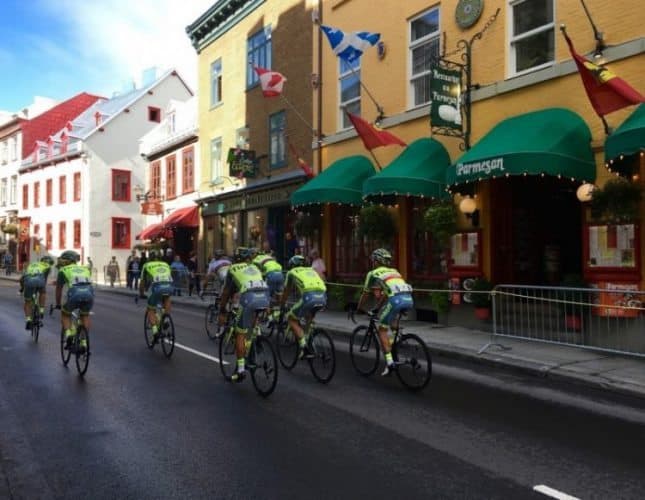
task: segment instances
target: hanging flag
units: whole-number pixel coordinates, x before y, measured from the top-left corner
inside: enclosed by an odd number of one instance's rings
[[[563,29],[562,32],[568,45],[581,77],[589,99],[595,111],[600,117],[624,107],[645,102],[645,97],[635,90],[626,82],[612,73],[607,68],[597,65],[576,53],[571,40]]]
[[[342,59],[348,62],[352,62],[360,57],[365,50],[376,44],[380,38],[380,33],[362,32],[357,32],[345,33],[338,29],[332,27],[321,25],[320,27],[326,35],[335,54]]]
[[[370,124],[365,120],[360,117],[347,112],[347,114],[358,134],[361,138],[366,149],[371,150],[377,147],[397,144],[406,148],[406,143],[391,133],[376,127]]]
[[[264,97],[274,97],[279,96],[282,92],[284,83],[287,79],[281,73],[256,66],[252,66],[258,75]]]
[[[297,162],[299,166],[304,172],[307,178],[309,179],[313,178],[314,174],[313,175],[313,170],[309,164],[298,154],[294,146],[288,141],[288,145]]]

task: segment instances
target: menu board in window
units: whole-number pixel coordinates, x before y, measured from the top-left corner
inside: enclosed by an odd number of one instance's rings
[[[464,232],[455,234],[451,238],[451,254],[453,267],[461,267],[478,268],[480,265],[480,243],[479,232]]]
[[[589,226],[588,230],[589,246],[589,261],[588,263],[590,268],[608,267],[613,268],[632,268],[636,267],[635,228],[634,224],[626,224],[622,225],[599,225]]]

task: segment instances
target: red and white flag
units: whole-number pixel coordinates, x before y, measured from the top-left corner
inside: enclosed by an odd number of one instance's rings
[[[264,97],[274,97],[279,96],[282,92],[284,83],[287,79],[281,73],[256,66],[252,66],[258,75],[263,93]]]

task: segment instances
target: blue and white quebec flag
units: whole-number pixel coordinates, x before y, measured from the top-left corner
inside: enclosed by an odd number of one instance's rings
[[[320,28],[324,31],[335,54],[342,59],[348,62],[352,62],[359,58],[365,50],[376,44],[380,38],[380,33],[362,32],[357,32],[345,33],[339,29],[323,25]]]

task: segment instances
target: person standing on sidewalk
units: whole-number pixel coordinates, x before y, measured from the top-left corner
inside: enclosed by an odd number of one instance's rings
[[[4,254],[3,259],[3,261],[5,269],[6,274],[8,277],[11,273],[12,269],[13,258],[12,254],[8,251]]]
[[[134,260],[136,256],[136,250],[133,249],[130,254],[126,260],[125,266],[126,272],[126,287],[132,290],[133,281],[133,277],[131,269],[131,265]]]
[[[378,331],[386,363],[386,367],[381,376],[387,376],[396,368],[391,351],[391,338],[388,334],[388,328],[396,328],[395,322],[400,311],[414,308],[414,303],[412,295],[412,288],[403,278],[396,268],[390,267],[392,258],[390,252],[383,248],[375,249],[371,257],[373,268],[366,276],[362,293],[357,306],[357,310],[362,310],[362,306],[370,293],[374,295],[376,302],[375,310],[380,310]]]
[[[189,282],[188,295],[191,296],[194,289],[198,296],[201,291],[199,276],[198,262],[195,252],[191,252],[190,257],[186,265],[189,275]]]
[[[113,256],[107,266],[107,273],[109,280],[110,286],[114,288],[114,284],[118,276],[120,282],[119,271],[119,266],[115,256]]]

